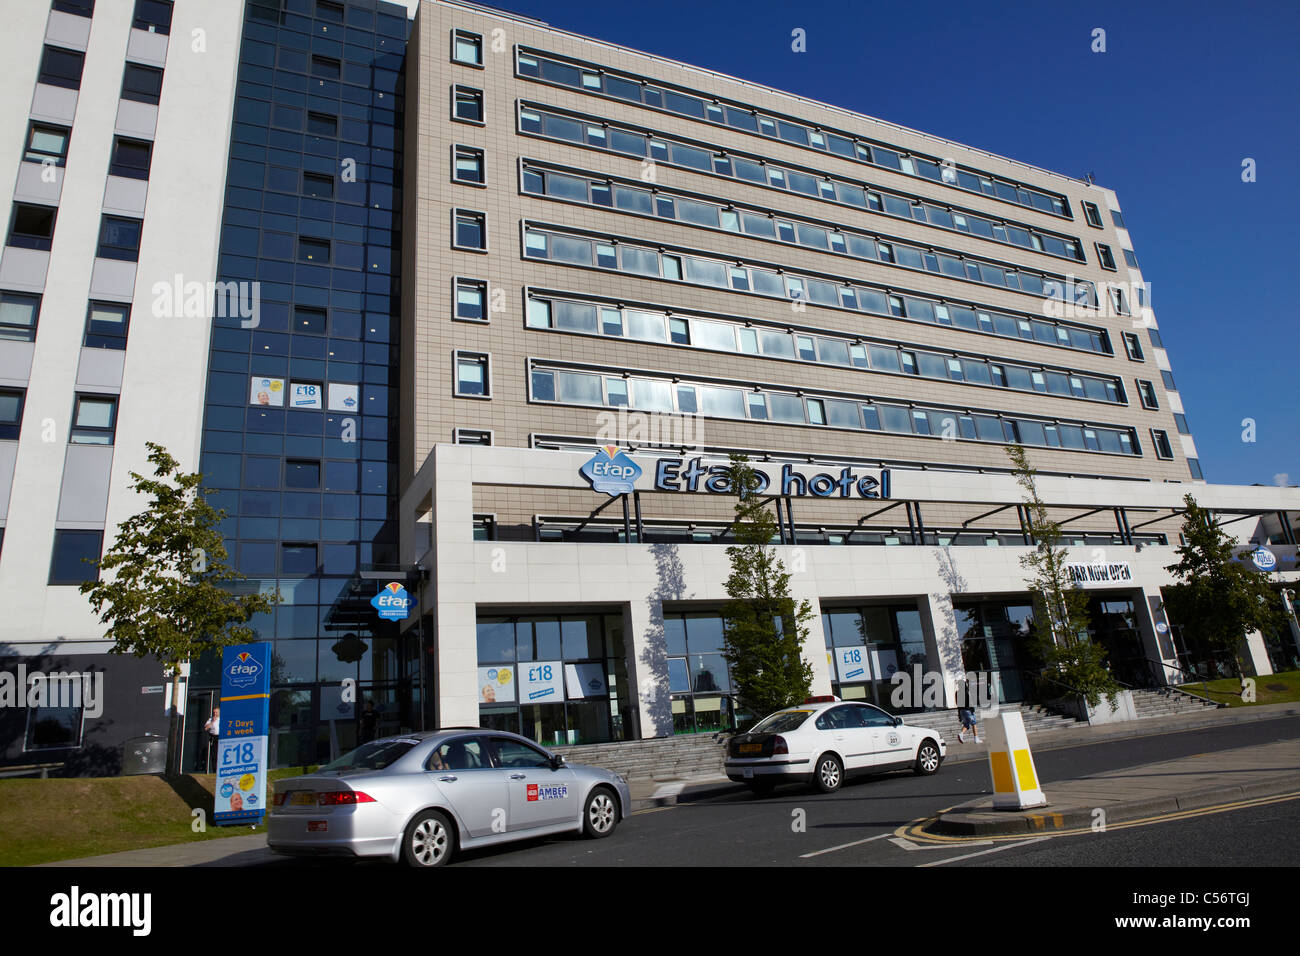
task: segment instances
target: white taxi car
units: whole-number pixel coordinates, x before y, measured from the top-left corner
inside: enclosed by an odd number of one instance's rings
[[[905,725],[902,719],[869,704],[828,699],[818,699],[771,714],[748,732],[731,738],[724,765],[728,779],[748,785],[756,793],[768,792],[779,783],[805,782],[814,784],[822,792],[835,792],[848,775],[875,773],[911,767],[919,775],[936,773],[946,753],[946,744],[938,730]]]

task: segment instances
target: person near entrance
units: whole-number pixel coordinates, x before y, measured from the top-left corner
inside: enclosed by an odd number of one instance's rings
[[[375,711],[372,699],[367,699],[359,719],[360,724],[359,731],[359,742],[371,742],[375,737],[379,714]]]
[[[215,760],[220,733],[220,708],[216,705],[204,726],[206,742],[204,765],[204,772],[213,772],[213,764]]]

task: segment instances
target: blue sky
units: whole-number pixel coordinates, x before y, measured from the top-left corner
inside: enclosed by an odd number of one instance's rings
[[[1293,2],[1148,2],[927,4],[680,0],[649,3],[500,0],[494,4],[572,31],[770,85],[1077,177],[1091,171],[1098,183],[1118,193],[1207,479],[1213,483],[1271,484],[1280,472],[1300,485],[1300,408],[1296,394],[1299,349],[1285,277],[1297,275],[1300,207],[1300,55],[1300,5]],[[1242,182],[1242,160],[1255,159],[1256,182]],[[1091,51],[1095,28],[1106,30],[1106,53]],[[807,52],[791,51],[791,33],[805,30]],[[1254,420],[1254,442],[1243,441],[1244,419]]]

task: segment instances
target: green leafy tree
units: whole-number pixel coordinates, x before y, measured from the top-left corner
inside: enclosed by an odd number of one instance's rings
[[[1052,520],[1036,486],[1037,471],[1030,465],[1025,448],[1015,443],[1006,452],[1013,463],[1016,481],[1022,488],[1029,521],[1028,529],[1034,544],[1034,550],[1020,558],[1022,567],[1029,573],[1028,588],[1034,599],[1033,635],[1035,653],[1044,666],[1044,676],[1063,685],[1085,698],[1089,706],[1095,708],[1103,696],[1115,708],[1115,696],[1120,688],[1105,666],[1106,649],[1088,639],[1089,595],[1074,583],[1068,572],[1068,550],[1063,545],[1060,525]]]
[[[1234,540],[1222,530],[1210,512],[1200,507],[1192,495],[1184,496],[1185,511],[1182,531],[1187,543],[1177,549],[1180,560],[1166,569],[1181,583],[1164,589],[1164,606],[1170,617],[1179,624],[1184,636],[1195,643],[1231,653],[1239,674],[1244,674],[1240,652],[1247,633],[1286,628],[1286,615],[1280,596],[1272,587],[1268,575],[1233,557]]]
[[[131,472],[132,490],[149,497],[146,509],[122,522],[112,546],[98,562],[100,579],[83,583],[80,589],[107,629],[104,637],[115,642],[110,653],[157,657],[171,672],[208,649],[251,642],[257,633],[246,624],[254,614],[268,611],[281,600],[278,592],[233,594],[235,584],[245,578],[225,564],[228,556],[218,526],[226,513],[213,509],[203,496],[201,473],[182,473],[178,462],[160,445],[148,442],[148,460],[155,468],[153,479]],[[173,715],[169,736],[169,769],[178,770],[180,757],[179,723],[181,710],[179,682],[173,683]]]
[[[790,575],[770,544],[779,531],[776,518],[757,494],[760,479],[744,456],[732,455],[728,473],[735,497],[733,532],[737,544],[726,549],[732,568],[725,587],[730,599],[724,608],[724,655],[730,666],[733,686],[741,707],[759,718],[808,698],[812,681],[812,669],[801,654],[809,633],[808,622],[815,616],[808,601],[796,603],[789,592]]]

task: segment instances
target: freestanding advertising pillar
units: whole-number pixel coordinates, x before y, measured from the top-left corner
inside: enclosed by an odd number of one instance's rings
[[[996,809],[1021,810],[1047,805],[1047,798],[1041,789],[1020,712],[1002,710],[984,724],[994,793],[992,806]]]
[[[224,647],[220,701],[221,713],[213,823],[220,825],[261,822],[265,812],[271,648],[270,642]]]

